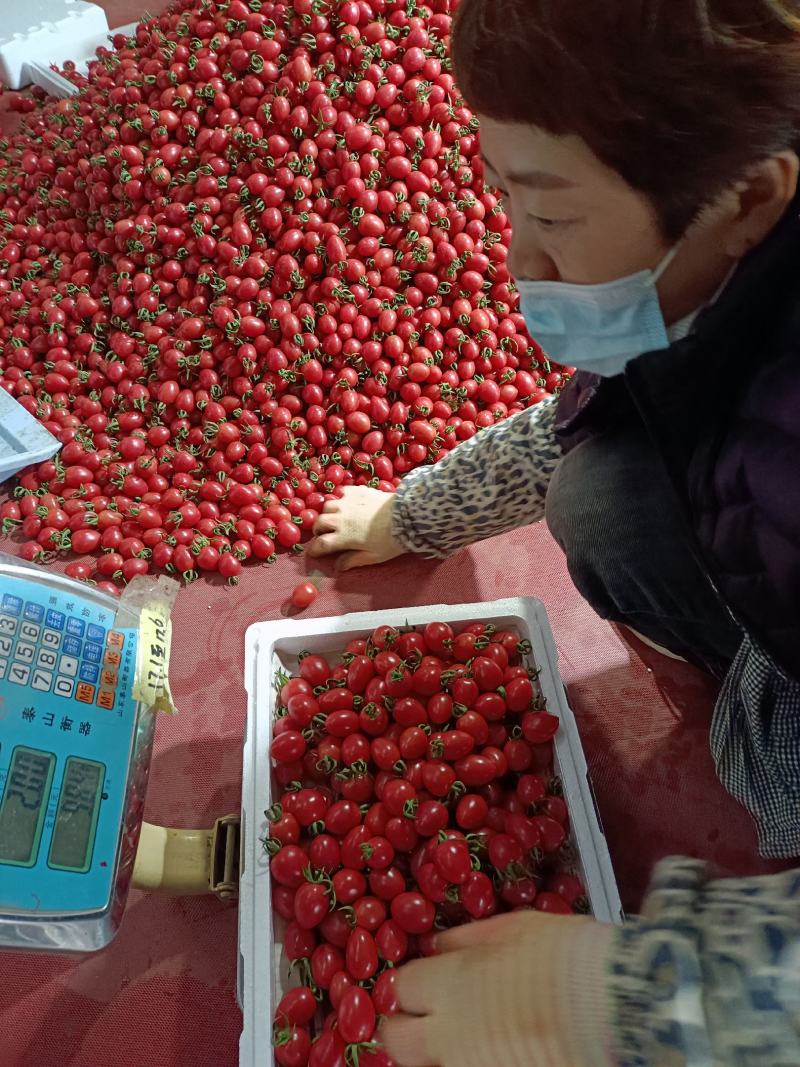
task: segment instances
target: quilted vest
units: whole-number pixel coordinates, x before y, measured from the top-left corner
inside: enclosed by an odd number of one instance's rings
[[[691,335],[663,351],[644,354],[629,363],[623,375],[607,379],[579,372],[564,390],[557,410],[556,433],[565,450],[625,418],[642,420],[677,492],[697,557],[736,619],[791,677],[800,681],[800,196],[774,231],[743,261],[717,302],[698,317]]]

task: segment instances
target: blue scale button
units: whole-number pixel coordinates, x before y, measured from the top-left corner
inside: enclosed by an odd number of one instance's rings
[[[81,681],[93,684],[97,683],[99,675],[99,666],[89,662],[83,662],[80,668],[79,677]]]
[[[74,618],[68,618],[66,625],[66,631],[70,636],[81,638],[84,636],[85,624],[82,620]]]
[[[52,629],[63,630],[65,622],[65,615],[61,612],[50,609],[46,613],[46,626]]]
[[[93,624],[89,624],[87,628],[87,639],[90,641],[102,644],[105,642],[106,631],[103,627]]]
[[[17,616],[19,616],[23,608],[23,599],[10,594],[3,594],[2,607],[3,612]]]
[[[63,641],[62,650],[65,654],[76,658],[80,657],[82,645],[82,642],[75,637],[65,636]]]
[[[31,621],[35,623],[40,623],[44,620],[45,611],[44,607],[39,604],[31,602],[26,602],[23,616],[25,620]]]
[[[102,645],[86,642],[84,649],[84,658],[89,663],[99,664],[102,658],[103,650]]]

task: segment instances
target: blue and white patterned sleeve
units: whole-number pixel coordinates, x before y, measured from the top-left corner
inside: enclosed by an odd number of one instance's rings
[[[703,863],[688,859],[670,859],[658,865],[642,917],[632,919],[616,932],[607,969],[616,1051],[620,1067],[713,1067],[796,1067],[800,1062],[800,870],[758,878],[706,881]]]
[[[419,468],[407,475],[397,490],[393,512],[393,536],[407,551],[440,558],[453,554],[466,545],[539,520],[544,516],[544,503],[548,485],[562,453],[553,432],[557,398],[552,397],[479,433],[455,448],[436,465]]]

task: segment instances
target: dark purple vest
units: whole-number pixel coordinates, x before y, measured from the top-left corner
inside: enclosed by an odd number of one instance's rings
[[[625,419],[642,419],[676,489],[698,557],[737,620],[790,675],[800,681],[800,197],[768,239],[743,262],[717,302],[697,319],[693,333],[664,351],[644,355],[630,362],[623,376],[605,380],[582,372],[566,387],[559,403],[555,432],[567,450],[585,438]]]

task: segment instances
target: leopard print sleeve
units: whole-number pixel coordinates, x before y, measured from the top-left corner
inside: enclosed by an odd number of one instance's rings
[[[419,468],[405,477],[397,491],[393,513],[393,536],[406,550],[435,558],[447,557],[470,543],[488,538],[515,527],[527,525],[543,518],[547,487],[562,453],[553,432],[557,398],[552,397],[477,434],[473,438],[461,443],[436,465]]]
[[[653,1067],[657,1065],[748,1067],[794,1067],[800,1064],[800,870],[766,877],[706,881],[703,863],[688,859],[671,859],[658,865],[642,917],[633,919],[617,931],[608,971],[619,1067]]]

